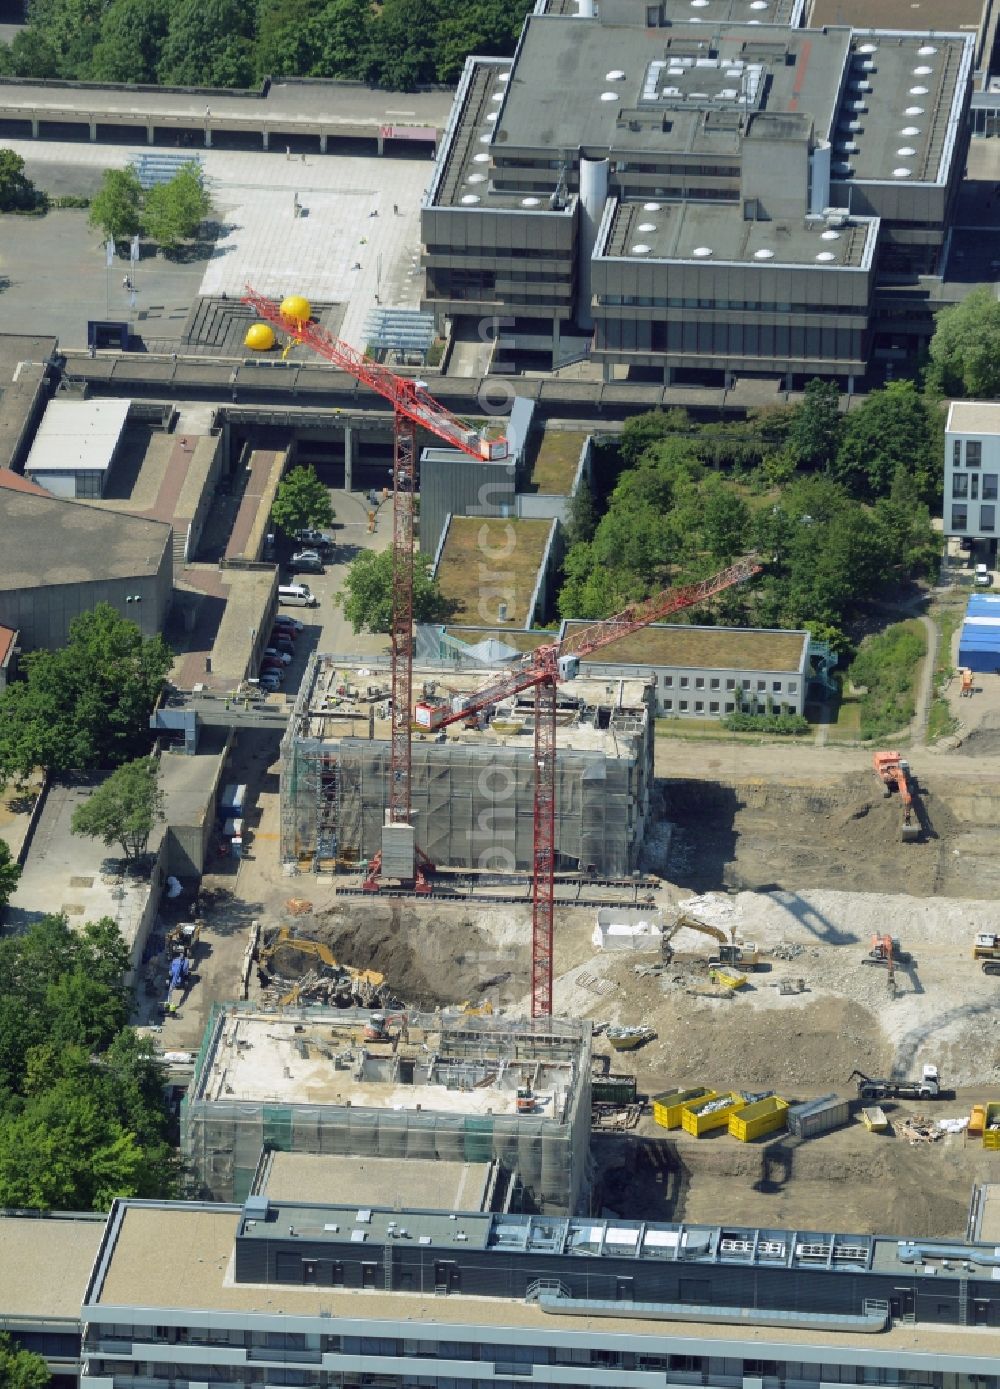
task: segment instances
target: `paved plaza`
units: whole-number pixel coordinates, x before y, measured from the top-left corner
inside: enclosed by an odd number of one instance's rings
[[[276,297],[292,292],[344,306],[340,335],[359,348],[365,347],[364,320],[378,302],[416,308],[421,293],[419,205],[433,168],[431,160],[328,155],[290,155],[283,149],[272,152],[198,151],[222,231],[215,246],[180,262],[153,255],[142,260],[136,274],[135,330],[159,342],[179,339],[190,303],[198,294],[239,296],[246,282]],[[107,271],[99,236],[88,227],[84,211],[56,211],[41,219],[0,218],[0,275],[10,282],[0,295],[0,321],[57,334],[63,347],[84,345],[87,318],[129,318],[128,294],[120,287],[127,263]],[[66,144],[15,140],[4,144],[26,157],[28,173],[42,189],[92,194],[105,167],[123,167],[145,151],[144,146]]]

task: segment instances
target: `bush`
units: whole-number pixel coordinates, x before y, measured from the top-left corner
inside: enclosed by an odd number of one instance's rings
[[[85,209],[90,207],[90,198],[85,196],[71,195],[61,195],[54,198],[50,199],[50,206],[56,208],[80,208]]]
[[[783,736],[797,736],[810,732],[810,723],[804,716],[796,714],[753,714],[741,712],[735,712],[721,719],[721,726],[729,731],[750,732],[760,732]]]
[[[885,633],[865,639],[848,671],[848,679],[857,687],[864,688],[860,709],[860,734],[863,739],[873,739],[904,729],[913,717],[915,706],[913,691],[916,671],[926,652],[926,638],[921,624],[915,620],[893,625]]]

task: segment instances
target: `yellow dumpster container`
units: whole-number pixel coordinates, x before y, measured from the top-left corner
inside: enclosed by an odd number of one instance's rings
[[[701,1100],[715,1098],[715,1092],[703,1087],[696,1087],[688,1090],[675,1089],[663,1092],[653,1097],[653,1113],[656,1124],[667,1129],[680,1128],[682,1123],[682,1111],[685,1105]]]
[[[706,1097],[682,1108],[682,1130],[699,1137],[717,1128],[726,1127],[732,1114],[746,1107],[746,1101],[736,1092]],[[705,1109],[709,1102],[722,1100],[726,1102],[706,1113]]]
[[[971,1109],[970,1118],[968,1129],[969,1134],[973,1134],[982,1135],[985,1130],[986,1124],[986,1106],[982,1104],[974,1104]]]
[[[777,1096],[770,1096],[750,1104],[741,1110],[731,1114],[728,1121],[730,1135],[743,1142],[751,1141],[767,1134],[783,1130],[786,1125],[788,1103]]]
[[[889,1126],[887,1117],[879,1105],[862,1109],[861,1118],[866,1128],[871,1132],[881,1133],[886,1131]]]
[[[987,1149],[1000,1149],[1000,1102],[991,1102],[986,1105],[985,1121],[983,1133],[983,1147]]]

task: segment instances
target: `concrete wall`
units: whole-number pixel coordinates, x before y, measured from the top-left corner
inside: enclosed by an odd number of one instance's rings
[[[100,603],[109,603],[121,616],[137,623],[144,636],[153,636],[162,630],[170,607],[172,588],[172,559],[169,532],[165,527],[163,545],[156,573],[132,578],[97,580],[75,584],[49,585],[44,584],[44,564],[40,565],[40,583],[38,587],[0,592],[0,624],[20,630],[20,644],[27,648],[55,649],[67,643],[71,621],[85,612],[91,611]],[[142,602],[126,603],[129,595],[138,595]]]
[[[188,526],[186,542],[185,559],[189,561],[196,555],[218,482],[226,462],[223,436],[222,432],[208,439],[200,439],[197,444],[185,488],[191,483],[199,488]]]
[[[512,461],[491,464],[474,459],[456,450],[431,448],[423,450],[420,465],[420,550],[430,558],[435,555],[447,517],[451,515],[467,515],[489,517],[507,517],[515,514],[515,484],[516,464]]]
[[[595,661],[581,661],[581,671],[594,679],[605,676],[611,679],[654,676],[656,683],[656,711],[659,716],[718,720],[737,710],[737,690],[743,690],[744,706],[756,697],[760,712],[765,712],[767,699],[771,699],[774,712],[803,714],[808,681],[803,674],[784,671],[721,671],[715,668],[669,667]]]

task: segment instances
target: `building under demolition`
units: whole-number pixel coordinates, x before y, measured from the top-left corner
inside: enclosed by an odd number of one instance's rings
[[[555,1019],[523,1020],[431,1014],[390,1015],[385,1021],[389,1036],[370,1040],[372,1014],[356,1009],[302,1009],[275,1014],[234,1003],[216,1011],[210,1021],[182,1111],[181,1147],[200,1195],[218,1201],[243,1200],[252,1190],[261,1161],[271,1152],[332,1155],[497,1165],[491,1201],[498,1208],[564,1214],[584,1207],[590,1124],[590,1024]]]
[[[436,866],[506,872],[528,872],[532,861],[534,772],[533,747],[533,695],[530,690],[485,716],[433,733],[434,709],[487,684],[490,671],[416,670],[411,782],[416,843]],[[283,743],[281,765],[281,859],[326,870],[360,868],[380,848],[390,762],[389,667],[349,667],[335,658],[317,655],[308,668]],[[612,680],[579,678],[558,687],[556,868],[617,878],[635,870],[647,820],[653,772],[653,681],[641,678]]]

